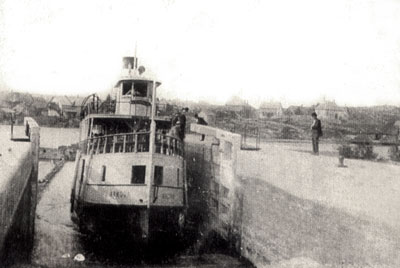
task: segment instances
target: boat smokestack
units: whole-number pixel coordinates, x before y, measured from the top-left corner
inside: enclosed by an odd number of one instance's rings
[[[137,57],[123,57],[123,69],[131,70],[133,69],[137,69],[138,61]]]

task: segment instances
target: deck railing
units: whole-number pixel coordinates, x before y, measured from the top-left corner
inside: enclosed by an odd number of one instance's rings
[[[80,142],[80,148],[83,153],[89,154],[126,153],[134,153],[149,152],[150,148],[150,132],[140,132],[136,133],[117,134],[94,137]],[[159,153],[161,154],[183,156],[183,142],[178,138],[163,134],[157,133],[155,139],[155,153]]]
[[[157,133],[156,132],[155,143],[155,152],[158,153],[169,155],[176,155],[183,156],[183,145],[182,141],[178,138],[163,134]]]

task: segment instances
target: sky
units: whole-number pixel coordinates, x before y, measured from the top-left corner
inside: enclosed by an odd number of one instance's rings
[[[133,55],[136,47],[140,63],[153,72],[163,83],[159,90],[160,97],[199,101],[203,100],[215,103],[224,103],[233,95],[246,99],[256,107],[263,101],[280,101],[284,106],[302,104],[307,105],[324,100],[335,100],[339,105],[356,106],[365,106],[381,104],[400,105],[400,0],[282,0],[210,1],[168,0],[141,1],[99,0],[90,1],[24,0],[0,0],[0,86],[4,88],[35,93],[85,95],[110,91],[120,72],[122,56]]]

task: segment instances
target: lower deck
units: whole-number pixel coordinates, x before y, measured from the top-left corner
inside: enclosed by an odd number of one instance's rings
[[[75,178],[72,193],[75,198],[92,204],[115,205],[155,206],[178,207],[186,206],[186,197],[187,185],[185,175],[185,163],[182,157],[171,156],[154,153],[115,153],[113,154],[87,155],[78,154],[75,165]]]

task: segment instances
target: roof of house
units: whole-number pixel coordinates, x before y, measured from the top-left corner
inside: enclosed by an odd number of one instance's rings
[[[12,113],[16,112],[12,109],[5,107],[1,108],[0,110],[6,113]]]
[[[335,110],[342,111],[346,112],[348,110],[344,107],[341,107],[337,105],[334,101],[326,101],[326,102],[319,104],[315,107],[315,110]]]
[[[32,105],[37,108],[43,109],[47,108],[47,105],[48,103],[44,98],[40,97],[33,97],[33,101]]]
[[[0,107],[8,107],[8,104],[5,100],[1,99],[0,100]]]
[[[277,102],[264,102],[260,105],[259,109],[282,109],[282,107],[281,103]]]
[[[395,120],[394,126],[399,127],[400,127],[400,122],[398,119],[396,122]]]
[[[25,107],[26,106],[22,104],[18,104],[11,109],[14,110],[16,114],[20,114],[24,111]]]
[[[51,102],[49,103],[48,104],[48,109],[54,110],[58,112],[60,112],[60,108],[56,103],[52,102]]]
[[[85,98],[77,96],[76,97],[72,96],[62,96],[58,97],[55,97],[53,100],[53,102],[56,102],[60,104],[61,105],[80,106],[82,106],[82,104]]]

